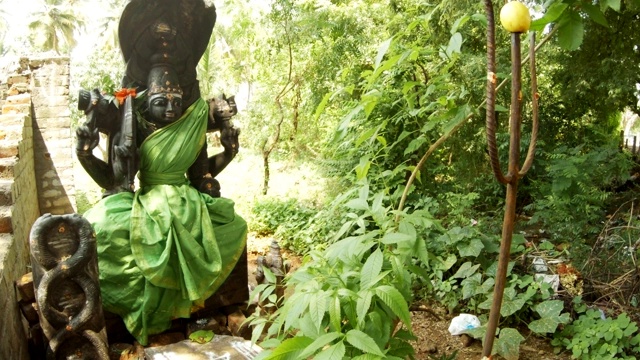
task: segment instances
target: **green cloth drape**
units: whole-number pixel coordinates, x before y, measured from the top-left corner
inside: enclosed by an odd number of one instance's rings
[[[146,345],[150,334],[162,332],[170,327],[171,320],[180,317],[189,317],[193,307],[202,306],[203,302],[214,293],[230,273],[245,248],[247,223],[235,213],[233,201],[223,198],[213,198],[191,187],[184,173],[194,162],[205,141],[208,111],[206,103],[201,99],[192,105],[178,121],[156,131],[143,142],[140,148],[140,189],[134,193],[122,192],[102,199],[84,215],[93,225],[97,239],[101,294],[104,308],[121,316],[130,332],[141,344]]]

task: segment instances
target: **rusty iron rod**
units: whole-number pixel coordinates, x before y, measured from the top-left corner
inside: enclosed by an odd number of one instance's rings
[[[507,182],[507,191],[501,243],[493,297],[483,348],[483,357],[491,357],[495,335],[500,317],[500,313],[506,279],[516,212],[516,202],[517,186],[519,175],[520,140],[521,110],[522,97],[521,86],[521,50],[520,33],[511,33],[512,82],[511,111],[509,124],[510,138],[508,172],[504,178]]]

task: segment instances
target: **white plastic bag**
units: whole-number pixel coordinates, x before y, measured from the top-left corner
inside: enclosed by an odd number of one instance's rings
[[[448,330],[452,335],[460,335],[464,333],[464,331],[480,327],[481,323],[477,316],[469,314],[465,314],[463,313],[453,318],[449,327]]]

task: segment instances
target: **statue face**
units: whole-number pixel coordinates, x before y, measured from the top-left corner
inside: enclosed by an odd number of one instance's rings
[[[150,119],[147,119],[155,123],[160,127],[166,126],[180,118],[183,112],[182,109],[182,95],[178,93],[165,93],[163,92],[150,95],[148,99],[148,106]]]

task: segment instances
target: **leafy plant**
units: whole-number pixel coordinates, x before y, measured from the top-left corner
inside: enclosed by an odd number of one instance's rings
[[[292,293],[266,323],[264,318],[252,317],[252,324],[263,324],[254,331],[262,331],[267,325],[266,340],[260,344],[269,350],[262,355],[261,359],[304,359],[315,355],[315,359],[334,358],[371,359],[396,359],[413,358],[414,350],[408,341],[413,339],[408,303],[412,299],[411,284],[411,274],[405,265],[414,261],[429,262],[424,238],[418,236],[417,228],[428,229],[432,224],[422,213],[404,214],[396,226],[394,212],[384,206],[385,194],[381,192],[370,198],[368,185],[364,184],[358,193],[358,197],[347,202],[352,228],[344,230],[344,236],[323,251],[312,251],[307,256],[305,264],[285,280]]]
[[[571,350],[573,358],[585,360],[596,359],[636,359],[640,354],[640,335],[637,324],[629,319],[627,314],[623,313],[616,317],[604,318],[603,313],[598,309],[588,309],[578,300],[577,304],[583,313],[575,320],[561,331],[555,334],[552,345]]]

